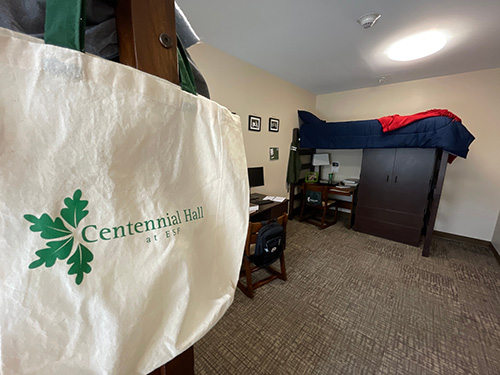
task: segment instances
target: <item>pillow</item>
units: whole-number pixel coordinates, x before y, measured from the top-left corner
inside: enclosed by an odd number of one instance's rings
[[[309,112],[301,110],[298,110],[299,118],[305,123],[325,123],[326,121],[320,119],[313,114]]]

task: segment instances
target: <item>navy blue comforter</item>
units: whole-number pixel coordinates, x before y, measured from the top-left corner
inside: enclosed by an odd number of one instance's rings
[[[470,145],[475,138],[461,122],[452,120],[451,118],[438,116],[419,120],[403,127],[386,133],[382,132],[382,127],[378,120],[370,120],[326,123],[320,120],[316,121],[310,118],[315,116],[309,113],[304,117],[304,111],[298,111],[302,120],[306,119],[312,121],[303,123],[300,128],[300,148],[330,149],[352,149],[375,148],[440,148],[454,155],[466,158]]]

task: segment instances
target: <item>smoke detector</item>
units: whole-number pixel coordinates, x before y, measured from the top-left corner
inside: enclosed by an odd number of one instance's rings
[[[381,16],[380,14],[376,13],[369,13],[360,17],[357,21],[364,29],[372,28],[375,23]]]

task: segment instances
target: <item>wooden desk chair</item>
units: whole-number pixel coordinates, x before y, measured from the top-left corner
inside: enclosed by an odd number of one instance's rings
[[[259,230],[263,227],[262,223],[254,223],[250,222],[249,225],[244,252],[242,267],[239,278],[246,277],[246,285],[239,279],[237,286],[242,292],[250,298],[253,298],[254,294],[254,290],[278,278],[285,281],[287,279],[285,263],[284,252],[286,245],[286,241],[283,245],[283,252],[279,258],[280,262],[280,271],[277,270],[270,265],[268,266],[258,266],[251,262],[251,258],[256,242]],[[271,274],[267,278],[253,282],[252,278],[252,273],[262,269],[264,269]],[[286,240],[286,226],[288,218],[288,214],[284,213],[283,215],[276,219],[279,224],[283,226]]]
[[[314,216],[307,218],[307,221],[316,225],[323,229],[329,227],[337,222],[337,213],[338,209],[337,205],[337,201],[329,198],[327,186],[323,186],[314,184],[310,184],[304,183],[303,187],[302,204],[301,206],[300,221],[304,221],[304,216],[305,208],[308,207],[321,211],[322,215],[320,220]],[[326,221],[326,215],[331,207],[335,207],[335,212],[333,221]]]

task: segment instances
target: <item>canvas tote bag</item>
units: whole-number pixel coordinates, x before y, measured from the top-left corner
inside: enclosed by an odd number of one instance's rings
[[[0,28],[0,374],[44,374],[147,374],[195,343],[218,321],[232,302],[239,272],[248,222],[248,188],[246,162],[239,118],[210,100],[187,93],[169,82],[125,66],[72,50],[44,44],[39,40]]]

